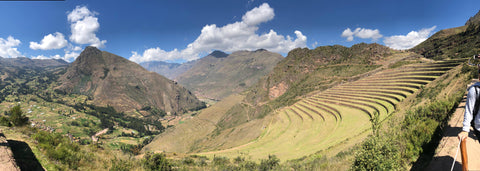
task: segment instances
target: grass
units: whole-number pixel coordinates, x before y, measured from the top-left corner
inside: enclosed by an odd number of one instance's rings
[[[145,147],[145,151],[152,151],[156,152],[167,151],[174,151],[178,153],[185,153],[196,149],[195,144],[201,142],[210,133],[216,129],[215,125],[221,118],[223,113],[226,113],[229,108],[238,103],[245,97],[241,95],[232,95],[210,107],[202,111],[193,118],[189,120],[185,120],[184,123],[178,125],[174,127],[169,128],[162,134],[156,137],[150,144]]]

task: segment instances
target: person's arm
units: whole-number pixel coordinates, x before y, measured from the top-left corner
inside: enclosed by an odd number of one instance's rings
[[[470,131],[471,121],[473,118],[473,112],[476,99],[476,90],[475,92],[476,87],[471,87],[473,88],[469,88],[467,95],[467,99],[465,107],[464,118],[462,131],[458,136],[459,139],[462,140],[467,137],[468,137],[468,132]]]

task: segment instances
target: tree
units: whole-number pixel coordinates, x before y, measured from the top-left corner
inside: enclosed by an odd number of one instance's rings
[[[9,115],[9,119],[13,126],[23,126],[27,124],[28,124],[28,122],[29,118],[23,115],[23,113],[19,105],[12,107],[9,111],[10,117]]]

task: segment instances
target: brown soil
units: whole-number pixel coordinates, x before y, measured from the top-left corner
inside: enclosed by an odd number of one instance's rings
[[[2,131],[0,131],[0,170],[5,171],[19,171],[20,169],[16,164],[13,154],[4,135]]]

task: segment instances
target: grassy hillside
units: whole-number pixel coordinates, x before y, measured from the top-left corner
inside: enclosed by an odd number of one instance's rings
[[[438,32],[425,41],[410,50],[429,58],[436,59],[443,59],[466,58],[471,57],[475,54],[479,54],[480,50],[480,12],[475,15],[476,16],[470,18],[467,22],[465,26],[443,30]]]
[[[207,98],[220,100],[232,94],[239,93],[253,85],[262,77],[271,71],[276,64],[284,58],[280,54],[269,52],[265,50],[258,50],[256,51],[239,51],[228,55],[222,52],[216,51],[212,53],[212,54],[198,60],[193,67],[176,78],[180,84],[192,91],[198,96]]]

